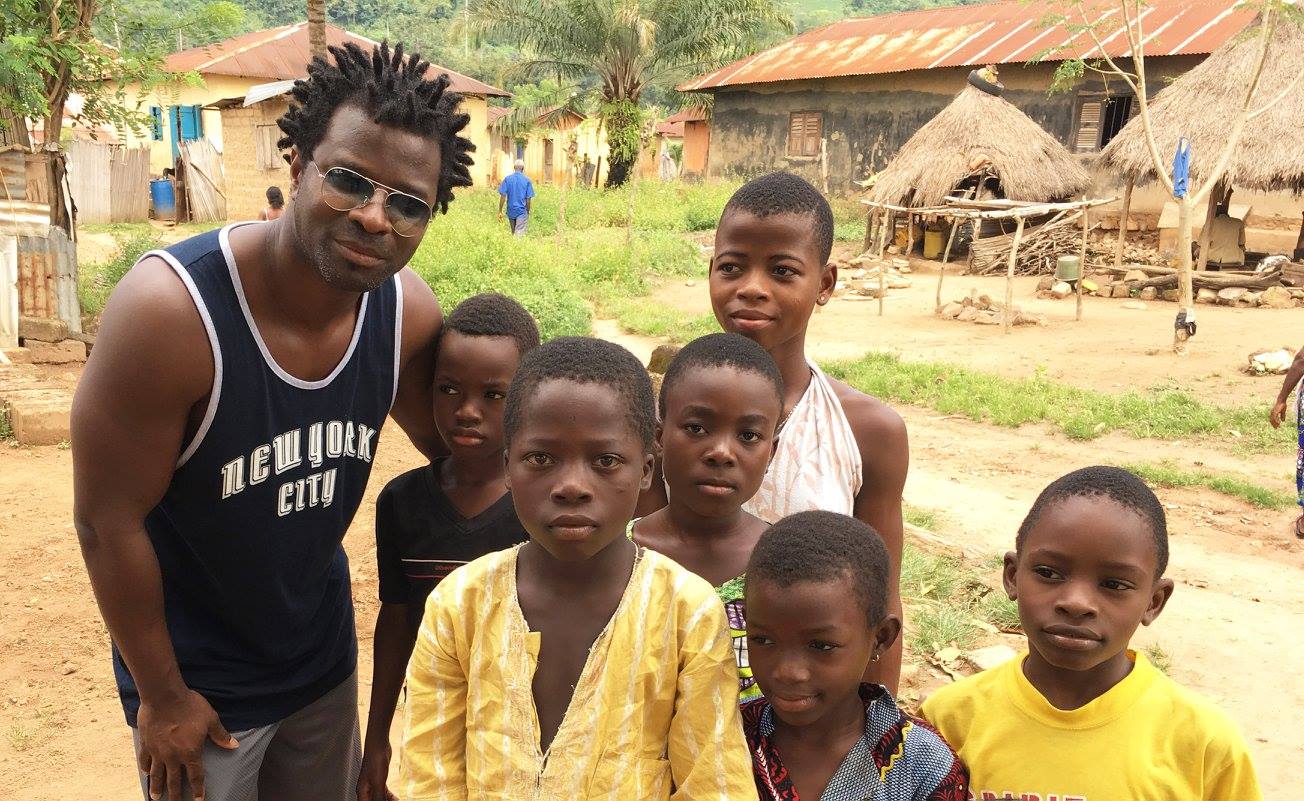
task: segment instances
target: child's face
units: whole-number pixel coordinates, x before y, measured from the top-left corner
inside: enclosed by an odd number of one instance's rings
[[[762,691],[783,723],[796,727],[816,725],[823,719],[839,720],[850,705],[860,705],[858,690],[865,669],[875,655],[882,655],[895,642],[900,630],[900,620],[890,615],[873,628],[867,622],[864,602],[856,595],[849,575],[837,579],[817,582],[799,582],[785,588],[767,580],[747,580],[746,594],[749,661]]]
[[[777,214],[762,219],[749,212],[734,210],[724,215],[717,230],[709,280],[712,308],[724,331],[746,335],[768,350],[803,335],[815,306],[827,304],[836,281],[836,268],[825,264],[817,247],[810,215]]]
[[[598,384],[555,379],[543,382],[520,411],[522,423],[507,450],[507,478],[518,517],[532,539],[558,560],[575,561],[590,558],[623,534],[638,502],[639,493],[651,484],[653,456],[632,427],[625,404],[611,388]]]
[[[521,356],[513,338],[502,336],[469,336],[447,329],[441,337],[435,372],[434,417],[437,429],[452,453],[458,455],[491,454],[503,449],[503,403]]]
[[[757,373],[729,368],[712,369],[696,368],[682,373],[666,395],[665,417],[659,436],[662,452],[663,470],[673,504],[681,504],[705,517],[719,517],[736,511],[757,492],[775,447],[775,431],[782,407],[773,384]]]
[[[1141,515],[1105,497],[1069,497],[1046,508],[1024,541],[1021,553],[1008,553],[1005,558],[1004,583],[1010,598],[1017,600],[1021,623],[1031,647],[1049,665],[1067,670],[1087,671],[1123,654],[1139,624],[1149,625],[1161,612],[1174,587],[1170,579],[1156,578],[1158,556],[1149,525]]]

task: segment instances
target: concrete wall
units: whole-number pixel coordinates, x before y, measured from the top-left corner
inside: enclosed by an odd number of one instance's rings
[[[784,82],[715,92],[708,173],[713,176],[750,176],[777,169],[788,169],[821,185],[820,158],[787,156],[789,114],[804,111],[822,111],[827,150],[828,191],[845,195],[858,189],[852,184],[882,169],[901,146],[941,110],[966,86],[968,67],[881,75]],[[1048,95],[1054,65],[1005,65],[1000,70],[1006,98],[1067,145],[1075,131],[1079,92],[1101,91],[1103,85],[1087,82],[1074,91]],[[1162,87],[1166,77],[1180,74],[1198,61],[1193,57],[1153,58],[1147,64],[1151,86]]]

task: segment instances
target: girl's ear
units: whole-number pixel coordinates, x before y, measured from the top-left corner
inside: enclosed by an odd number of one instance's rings
[[[902,627],[900,619],[895,615],[888,613],[873,630],[873,645],[871,655],[871,661],[876,662],[891,649],[899,637]]]
[[[664,423],[658,422],[655,429],[653,444],[653,454],[656,459],[663,459],[664,455],[663,439],[664,433]]]
[[[830,300],[836,287],[837,277],[837,267],[834,263],[830,262],[824,265],[821,275],[819,290],[816,301],[817,305],[822,306],[826,305]]]
[[[1142,624],[1148,626],[1158,617],[1165,607],[1175,588],[1174,582],[1167,578],[1161,578],[1155,582],[1149,604],[1141,620]]]

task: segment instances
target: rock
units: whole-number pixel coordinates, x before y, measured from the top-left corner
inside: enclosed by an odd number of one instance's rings
[[[1121,304],[1122,308],[1133,310],[1145,310],[1147,307],[1144,302],[1132,300],[1133,301],[1128,301]]]
[[[11,402],[9,408],[10,423],[14,437],[20,443],[26,445],[54,445],[68,440],[70,436],[70,421],[71,401],[70,397],[60,399],[37,399]]]
[[[1039,281],[1037,285],[1037,291],[1050,291],[1057,282],[1054,276],[1048,276],[1043,276]]]
[[[1063,299],[1074,293],[1073,286],[1066,282],[1061,281],[1053,284],[1050,290],[1051,296],[1057,299]]]
[[[1139,298],[1144,301],[1152,301],[1158,298],[1159,292],[1157,288],[1152,286],[1148,286],[1141,289],[1139,294]]]
[[[1217,302],[1222,305],[1232,305],[1250,290],[1244,287],[1228,287],[1217,291]]]
[[[1259,305],[1261,300],[1262,292],[1252,291],[1247,291],[1239,300],[1236,305],[1244,307],[1254,307]]]
[[[946,319],[956,319],[966,307],[961,303],[952,302],[944,305],[939,311],[939,315]]]
[[[1218,302],[1218,292],[1209,288],[1202,288],[1197,291],[1195,298],[1195,303],[1205,303],[1212,304]],[[1178,293],[1178,297],[1173,300],[1181,299],[1179,290],[1169,290]]]
[[[32,352],[26,348],[18,347],[20,348],[5,349],[0,352],[11,364],[32,364]],[[5,363],[0,360],[0,364]]]
[[[659,346],[654,350],[649,359],[648,370],[651,373],[664,374],[674,356],[678,353],[681,348],[675,345],[664,344]]]
[[[1005,663],[1017,656],[1017,652],[1007,645],[999,644],[967,652],[963,656],[979,670],[988,670]]]
[[[1274,286],[1264,290],[1260,298],[1260,305],[1267,308],[1284,309],[1295,307],[1295,300],[1287,288],[1279,286]]]
[[[995,312],[984,312],[979,314],[973,322],[983,325],[1000,325],[1002,322],[1002,316]]]
[[[1113,285],[1112,297],[1117,298],[1126,298],[1130,297],[1130,287],[1125,283],[1117,283]]]
[[[1128,271],[1125,275],[1123,280],[1127,283],[1139,282],[1143,282],[1149,279],[1150,276],[1142,270],[1133,269]]]
[[[1180,301],[1181,295],[1180,290],[1176,289],[1164,289],[1160,295],[1161,299],[1172,302],[1176,302]]]
[[[34,340],[49,343],[55,343],[60,342],[68,337],[70,329],[67,323],[61,320],[55,319],[31,317],[24,316],[19,319],[18,335],[25,340]]]
[[[1290,288],[1289,291],[1292,297],[1297,300],[1304,300],[1304,289],[1298,288]]]
[[[1288,348],[1262,350],[1251,353],[1248,358],[1248,366],[1246,371],[1252,374],[1261,375],[1270,374],[1277,375],[1286,373],[1293,361],[1293,354]]]
[[[975,320],[979,316],[979,312],[974,306],[965,306],[955,319],[962,322],[970,322]]]
[[[51,343],[34,340],[28,341],[25,346],[31,353],[31,362],[38,364],[64,364],[86,362],[86,345],[78,340],[66,339],[60,342]]]

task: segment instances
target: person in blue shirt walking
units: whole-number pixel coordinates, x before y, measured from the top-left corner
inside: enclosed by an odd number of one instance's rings
[[[506,205],[506,215],[510,231],[515,235],[522,235],[526,232],[531,206],[531,200],[535,195],[533,184],[524,173],[524,160],[518,159],[514,162],[514,172],[502,180],[499,188],[500,200],[498,213],[501,220]]]

